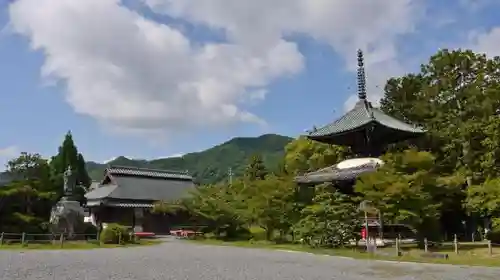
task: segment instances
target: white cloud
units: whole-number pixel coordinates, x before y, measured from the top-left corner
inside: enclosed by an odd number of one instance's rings
[[[500,27],[496,27],[487,32],[483,33],[473,33],[471,36],[471,48],[475,51],[485,53],[491,56],[500,56]]]
[[[5,167],[8,161],[20,155],[20,150],[18,146],[12,145],[13,146],[9,146],[2,148],[0,148],[0,172],[4,171],[5,169]]]
[[[255,0],[251,1],[205,0],[142,0],[156,12],[183,19],[196,24],[202,24],[224,32],[228,39],[226,43],[208,43],[201,46],[176,28],[147,19],[122,5],[120,0],[19,0],[10,5],[9,12],[12,30],[30,38],[33,49],[42,50],[46,58],[42,71],[45,77],[63,81],[68,88],[66,98],[76,112],[94,117],[101,122],[121,130],[144,133],[225,125],[236,122],[251,122],[265,124],[264,120],[245,110],[241,103],[265,96],[267,84],[280,77],[294,74],[302,70],[305,61],[296,44],[288,39],[289,34],[302,34],[330,44],[335,51],[347,59],[349,70],[355,69],[355,49],[366,49],[369,89],[382,82],[389,76],[401,72],[402,68],[398,61],[395,41],[399,35],[411,33],[422,15],[421,0],[350,0]]]

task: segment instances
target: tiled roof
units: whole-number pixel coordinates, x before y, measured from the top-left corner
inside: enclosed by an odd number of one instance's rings
[[[141,176],[157,178],[173,178],[190,180],[194,179],[188,174],[188,171],[158,170],[160,169],[150,169],[134,167],[124,166],[109,166],[105,172],[112,175],[120,175]]]
[[[306,135],[310,139],[333,144],[350,146],[361,145],[359,137],[364,137],[365,131],[371,129],[370,136],[380,137],[371,144],[387,144],[412,138],[425,132],[423,130],[403,122],[385,114],[380,109],[372,107],[371,103],[366,100],[366,78],[364,68],[364,61],[362,51],[358,50],[358,101],[354,108],[337,120],[318,129],[315,129]],[[391,135],[389,138],[379,138],[384,135]],[[378,142],[377,140],[383,140]]]
[[[88,201],[89,206],[99,200],[105,202],[109,200],[125,200],[127,204],[134,203],[141,203],[149,205],[151,201],[170,200],[177,199],[185,195],[191,189],[195,187],[192,177],[181,172],[136,168],[119,166],[112,166],[107,169],[106,175],[111,178],[110,182],[104,181],[85,195]],[[126,207],[124,206],[115,205],[121,207]]]
[[[100,182],[96,181],[93,181],[89,187],[88,190],[90,191],[95,189],[99,187],[100,186]]]
[[[370,113],[363,102],[358,102],[353,109],[349,111],[344,115],[337,120],[322,127],[309,132],[308,136],[313,137],[318,137],[335,134],[342,133],[348,131],[350,131],[363,126],[372,121],[372,116],[371,118]]]
[[[100,185],[86,193],[85,196],[88,200],[95,199],[100,199],[109,197],[117,187],[118,186],[113,184],[109,184],[107,185]]]
[[[372,113],[373,111],[373,116],[376,121],[383,125],[387,127],[389,127],[395,130],[404,131],[412,133],[420,134],[425,132],[422,128],[411,125],[404,122],[386,114],[383,112],[378,108],[371,108]]]
[[[87,207],[92,207],[101,205],[101,203],[106,205],[107,206],[115,207],[132,208],[152,208],[154,207],[154,203],[131,202],[111,202],[103,203],[98,200],[94,200],[96,201],[88,201],[87,203]]]
[[[372,172],[376,171],[379,165],[373,163],[369,163],[358,167],[345,169],[338,169],[335,165],[328,167],[312,172],[304,174],[305,175],[295,177],[295,181],[298,183],[308,184],[309,183],[314,184],[318,184],[328,182],[336,181],[351,180],[355,179],[361,175],[365,173]]]
[[[413,133],[424,133],[424,130],[413,126],[403,122],[384,113],[379,108],[373,108],[370,102],[362,100],[356,103],[354,108],[337,120],[320,128],[313,131],[309,132],[308,136],[313,137],[318,137],[343,133],[355,130],[364,126],[372,122],[378,123],[392,129]]]
[[[117,203],[112,202],[107,204],[110,206],[116,207],[133,208],[151,208],[155,205],[152,203],[131,203],[115,202]]]

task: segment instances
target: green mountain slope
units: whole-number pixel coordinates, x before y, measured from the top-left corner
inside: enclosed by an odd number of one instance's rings
[[[234,138],[224,143],[201,152],[190,153],[180,157],[158,159],[149,161],[145,160],[135,160],[124,157],[119,157],[106,164],[101,164],[93,162],[87,162],[87,168],[90,176],[95,180],[100,180],[107,165],[121,165],[160,169],[183,170],[188,170],[190,174],[196,178],[198,182],[202,184],[219,182],[227,178],[229,168],[232,168],[234,176],[242,175],[246,165],[252,155],[258,153],[263,157],[264,162],[269,169],[274,169],[279,165],[284,153],[284,146],[290,142],[293,138],[274,134],[266,134],[259,137],[240,137]]]

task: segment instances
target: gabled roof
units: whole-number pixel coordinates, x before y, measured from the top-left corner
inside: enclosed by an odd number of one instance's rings
[[[132,205],[130,201],[142,202],[151,205],[153,201],[168,200],[174,200],[179,198],[195,187],[192,177],[185,172],[181,172],[166,170],[149,169],[121,166],[111,166],[106,169],[104,179],[89,192],[85,196],[88,201],[87,205],[103,203],[106,204],[114,204],[114,206]]]
[[[366,78],[364,68],[363,55],[361,51],[358,51],[358,101],[352,110],[349,111],[339,119],[318,129],[309,132],[306,136],[311,139],[322,142],[339,145],[352,146],[366,145],[366,137],[370,138],[371,145],[382,145],[401,141],[415,137],[425,132],[423,129],[415,127],[399,120],[384,113],[378,108],[374,108],[370,102],[366,99]]]

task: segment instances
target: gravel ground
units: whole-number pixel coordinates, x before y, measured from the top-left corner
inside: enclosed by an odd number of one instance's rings
[[[173,279],[178,280],[241,280],[246,279],[265,280],[328,279],[351,280],[371,279],[376,280],[383,279],[466,280],[470,279],[487,280],[500,280],[500,269],[462,267],[447,265],[418,264],[355,260],[344,258],[313,255],[305,253],[202,245],[177,241],[172,241],[159,245],[146,247],[63,251],[0,251],[0,280],[29,280],[33,279],[44,280],[84,279],[89,280]]]

